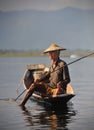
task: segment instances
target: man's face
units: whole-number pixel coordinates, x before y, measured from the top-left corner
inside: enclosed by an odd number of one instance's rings
[[[58,59],[59,55],[58,51],[52,51],[50,52],[49,53],[50,59],[54,61]]]

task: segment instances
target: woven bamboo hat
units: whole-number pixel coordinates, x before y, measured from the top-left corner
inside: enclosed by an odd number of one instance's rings
[[[61,51],[62,50],[66,50],[66,49],[59,46],[54,43],[52,43],[47,49],[43,51],[43,53],[47,53],[53,51],[57,51],[57,50]]]

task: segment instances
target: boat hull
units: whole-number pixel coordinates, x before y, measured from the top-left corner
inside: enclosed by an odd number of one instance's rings
[[[52,104],[58,104],[56,105],[60,104],[64,104],[67,103],[70,99],[74,97],[76,95],[70,94],[60,94],[62,95],[58,95],[54,97],[48,97],[43,100]]]
[[[56,106],[60,105],[67,104],[67,102],[75,96],[74,91],[70,84],[68,84],[66,88],[67,88],[66,91],[66,93],[65,94],[55,95],[54,95],[47,97],[42,98],[39,93],[33,93],[33,97],[39,102],[42,102],[50,104],[54,106],[58,105]]]
[[[33,99],[39,103],[40,103],[53,106],[54,107],[64,105],[68,103],[66,102],[70,102],[68,101],[76,95],[73,94],[65,94],[57,95],[49,97],[45,97],[43,98],[39,95],[34,93],[33,95]]]

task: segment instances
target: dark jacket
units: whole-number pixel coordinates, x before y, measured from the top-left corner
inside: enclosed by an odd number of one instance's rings
[[[64,60],[59,59],[58,60],[53,68],[53,65],[50,66],[50,71],[49,69],[50,75],[49,76],[50,86],[54,88],[56,88],[56,84],[59,82],[63,83],[62,84],[62,87],[65,88],[66,88],[66,86],[70,81],[70,79],[68,67],[66,63],[67,62],[62,61]]]

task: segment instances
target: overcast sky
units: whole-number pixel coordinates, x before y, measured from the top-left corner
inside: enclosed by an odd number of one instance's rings
[[[84,9],[94,9],[94,0],[0,0],[0,10],[5,11],[21,10],[31,9],[40,10],[46,11],[57,10],[62,9],[66,7],[70,7],[68,6],[72,7]]]
[[[50,41],[51,42],[62,43],[68,47],[74,49],[72,48],[77,48],[90,49],[94,48],[94,35],[93,37],[94,31],[94,0],[0,0],[0,11],[5,11],[0,13],[0,48],[14,48],[22,49],[35,48],[45,48],[45,45],[48,45]],[[38,11],[44,11],[44,12],[40,12],[40,16]],[[51,12],[46,12],[47,11],[53,11]],[[71,7],[72,8],[67,8],[67,7]],[[31,10],[32,8],[34,11]],[[16,11],[18,11],[20,12],[16,12],[15,12]]]

